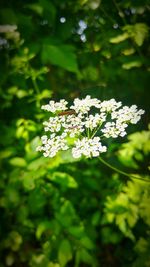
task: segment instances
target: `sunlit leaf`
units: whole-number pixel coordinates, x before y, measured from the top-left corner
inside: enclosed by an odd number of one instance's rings
[[[129,37],[128,33],[122,33],[122,34],[112,38],[108,41],[110,41],[110,43],[116,44],[121,42],[129,38]]]
[[[49,221],[42,221],[38,226],[36,231],[36,235],[37,239],[40,239],[44,231],[45,232],[47,230],[51,229],[51,222]]]
[[[51,175],[49,175],[49,178],[50,180],[55,182],[65,187],[76,188],[78,187],[78,185],[74,178],[70,175],[66,173],[60,172],[55,172]]]
[[[140,61],[131,61],[133,62],[125,63],[122,65],[122,68],[128,70],[136,67],[137,68],[141,67],[143,63]]]
[[[143,23],[137,23],[134,25],[128,25],[124,26],[123,30],[127,31],[129,35],[133,38],[135,42],[138,46],[142,46],[143,43],[145,39],[148,35],[148,33],[149,29],[147,25]]]
[[[19,167],[26,167],[27,164],[24,158],[18,157],[13,157],[15,158],[11,158],[9,161],[11,165]]]
[[[58,259],[61,267],[67,266],[66,265],[66,263],[70,261],[72,258],[72,250],[69,240],[65,239],[61,241],[58,252]]]

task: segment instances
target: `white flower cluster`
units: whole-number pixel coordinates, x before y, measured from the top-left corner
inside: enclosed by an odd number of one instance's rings
[[[77,97],[74,101],[74,106],[73,104],[70,108],[74,110],[78,113],[80,112],[84,114],[88,112],[89,110],[90,112],[90,108],[94,106],[94,107],[99,108],[100,108],[100,100],[99,100],[95,98],[91,99],[91,98],[88,94],[85,99],[81,99],[81,100],[78,98]]]
[[[83,99],[76,98],[71,106],[67,108],[68,102],[63,99],[59,101],[61,102],[50,101],[48,105],[42,106],[42,109],[52,112],[49,120],[43,123],[45,132],[48,134],[41,137],[42,145],[37,148],[37,151],[43,151],[43,155],[46,157],[54,157],[59,151],[71,149],[73,158],[80,158],[81,156],[90,157],[96,157],[100,155],[100,153],[106,152],[107,150],[106,146],[102,144],[102,138],[113,138],[122,137],[126,135],[126,129],[129,124],[136,124],[140,120],[141,116],[145,112],[142,109],[138,110],[136,105],[132,105],[131,107],[126,106],[122,106],[122,102],[116,102],[116,99],[107,100],[102,102],[96,98],[92,98],[88,95]]]
[[[76,142],[75,140],[75,147],[73,147],[72,152],[74,158],[79,158],[83,155],[87,157],[91,157],[91,156],[95,157],[99,156],[100,153],[105,152],[106,152],[107,149],[106,146],[102,146],[101,142],[100,141],[100,137],[95,137],[92,139],[87,137],[83,137],[80,141],[79,138]]]
[[[45,135],[41,137],[42,145],[42,146],[37,147],[37,151],[43,151],[44,158],[45,157],[54,157],[57,153],[58,151],[63,150],[67,150],[69,148],[67,144],[67,141],[64,139],[65,135],[55,136],[55,134],[54,134],[48,139],[49,138]]]
[[[52,100],[48,102],[50,103],[46,105],[44,105],[40,108],[51,112],[54,113],[57,111],[67,110],[65,109],[67,109],[66,105],[69,103],[63,99],[61,100],[59,101],[61,102],[56,102]]]

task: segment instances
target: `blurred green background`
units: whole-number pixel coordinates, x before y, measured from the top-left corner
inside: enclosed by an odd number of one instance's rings
[[[7,1],[1,0],[0,9],[0,65],[1,119],[0,143],[1,147],[0,158],[0,174],[0,267],[8,266],[17,267],[142,267],[150,267],[150,183],[132,179],[122,176],[101,164],[97,159],[77,161],[72,161],[67,153],[52,159],[47,159],[35,151],[42,131],[42,122],[45,118],[45,114],[40,108],[41,104],[46,104],[51,99],[58,100],[62,98],[71,101],[76,97],[84,97],[89,94],[102,100],[113,98],[128,105],[135,104],[146,110],[144,115],[139,123],[130,128],[128,137],[123,139],[109,140],[107,153],[104,157],[106,161],[127,172],[148,179],[149,168],[150,132],[148,128],[150,71],[149,60],[150,49],[149,42],[149,16],[150,6],[148,0],[139,1],[122,0],[69,0],[45,0]]]

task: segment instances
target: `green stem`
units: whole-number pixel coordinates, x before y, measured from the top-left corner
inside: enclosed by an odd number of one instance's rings
[[[150,182],[150,181],[142,178],[139,178],[133,175],[127,173],[121,170],[120,170],[117,168],[108,163],[103,159],[101,157],[97,158],[105,165],[110,168],[116,172],[120,173],[121,174],[130,178],[141,180],[146,182]]]

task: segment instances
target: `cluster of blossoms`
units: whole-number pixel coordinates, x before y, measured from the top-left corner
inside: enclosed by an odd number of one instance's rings
[[[136,105],[132,105],[131,107],[126,106],[122,106],[122,102],[116,102],[115,99],[107,100],[102,102],[95,98],[91,98],[88,94],[84,99],[80,99],[76,98],[73,103],[70,107],[67,106],[68,102],[63,99],[58,102],[50,101],[49,104],[42,106],[42,109],[50,112],[51,114],[49,120],[43,123],[45,132],[48,134],[41,137],[42,146],[37,147],[37,151],[43,151],[43,155],[46,157],[53,157],[60,151],[71,149],[73,158],[80,158],[81,156],[90,157],[97,157],[102,153],[107,151],[107,147],[101,143],[104,138],[113,138],[122,137],[127,134],[126,129],[129,124],[136,124],[140,120],[141,116],[145,112],[142,109],[138,110]]]

